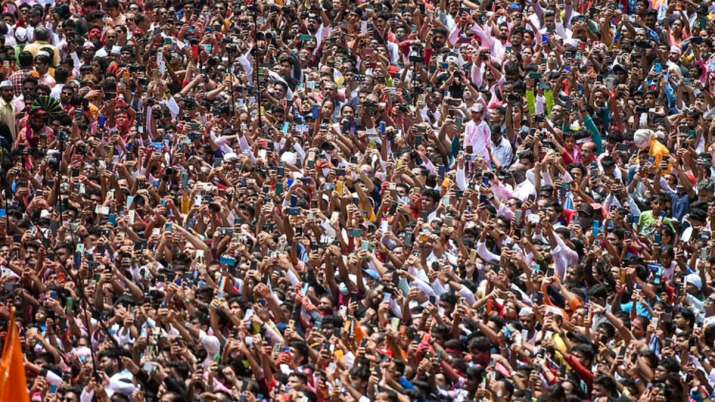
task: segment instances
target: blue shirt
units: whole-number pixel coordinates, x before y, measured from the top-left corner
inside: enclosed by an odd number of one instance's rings
[[[639,302],[636,306],[636,314],[645,318],[649,320],[653,318],[652,317],[649,312],[647,308],[646,308]],[[620,305],[620,310],[629,315],[631,313],[633,306],[633,302],[629,302]]]

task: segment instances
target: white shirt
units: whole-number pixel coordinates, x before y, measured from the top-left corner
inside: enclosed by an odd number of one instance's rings
[[[495,158],[502,167],[506,167],[512,164],[513,158],[513,153],[511,144],[508,139],[502,136],[498,144],[495,145],[492,152],[493,152]]]
[[[65,84],[57,84],[53,87],[52,88],[50,94],[51,97],[59,101],[62,90]]]
[[[573,250],[567,246],[558,234],[554,233],[554,237],[556,238],[557,245],[551,252],[555,265],[555,272],[563,282],[566,270],[570,266],[574,266],[578,264],[579,260],[578,254]]]

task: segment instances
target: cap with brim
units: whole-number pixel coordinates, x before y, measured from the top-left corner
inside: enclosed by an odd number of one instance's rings
[[[685,279],[687,284],[691,284],[699,290],[703,289],[702,288],[702,281],[700,277],[697,273],[693,273],[688,275],[687,275]]]
[[[13,88],[13,86],[12,81],[7,80],[3,80],[5,81],[0,82],[0,88]]]
[[[481,103],[477,103],[471,107],[470,110],[471,112],[475,113],[479,113],[483,112],[484,108],[484,105]]]

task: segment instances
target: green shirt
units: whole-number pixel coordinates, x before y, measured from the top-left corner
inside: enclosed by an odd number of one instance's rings
[[[652,209],[648,211],[645,211],[640,214],[638,225],[639,229],[639,234],[644,235],[649,235],[653,233],[655,229],[658,220],[658,216],[654,216]],[[663,224],[668,225],[674,233],[675,231],[674,227],[670,218],[664,217],[663,220]]]

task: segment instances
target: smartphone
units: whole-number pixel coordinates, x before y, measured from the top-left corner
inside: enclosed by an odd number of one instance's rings
[[[66,302],[65,306],[66,312],[71,314],[74,313],[74,300],[72,296],[66,298]]]
[[[171,223],[167,223],[166,225],[165,223],[164,230],[168,233],[173,233],[173,224]]]
[[[407,247],[412,247],[413,243],[413,234],[410,232],[406,232],[404,236],[404,242]]]

